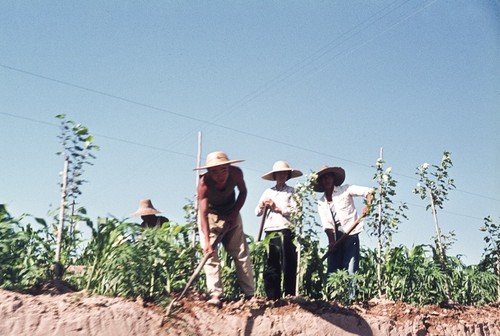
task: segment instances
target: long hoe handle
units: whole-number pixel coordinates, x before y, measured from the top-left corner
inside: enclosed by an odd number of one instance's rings
[[[266,205],[263,212],[258,234],[258,238],[257,241],[260,241],[261,239],[262,234],[265,221],[269,210],[269,206]]]
[[[173,299],[166,311],[166,316],[169,316],[172,307],[174,303],[182,298],[185,294],[191,285],[198,276],[201,270],[208,260],[216,251],[205,255],[200,262],[191,276],[182,292],[177,298]],[[228,230],[228,225],[226,222],[226,225],[213,243],[211,247],[215,250],[218,245],[222,240],[225,234]],[[164,320],[161,324],[163,325]]]

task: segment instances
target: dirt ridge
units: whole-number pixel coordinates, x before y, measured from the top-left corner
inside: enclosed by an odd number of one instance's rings
[[[321,301],[311,301],[298,297],[271,302],[258,297],[248,301],[238,300],[224,302],[220,309],[208,306],[201,295],[193,293],[182,299],[166,319],[164,309],[139,299],[131,300],[122,298],[92,295],[84,291],[59,293],[43,287],[38,293],[22,293],[0,290],[0,335],[187,335],[245,335],[373,335],[459,335],[500,335],[500,307],[498,303],[480,307],[454,305],[449,307],[432,306],[414,307],[403,303],[384,300],[374,300],[347,307]]]

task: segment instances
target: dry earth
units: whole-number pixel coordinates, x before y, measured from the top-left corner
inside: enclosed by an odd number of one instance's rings
[[[91,295],[83,291],[75,292],[51,288],[42,288],[34,292],[22,293],[0,290],[0,335],[190,335],[368,335],[493,335],[500,336],[500,304],[494,304],[482,307],[455,306],[443,307],[437,306],[413,307],[400,302],[384,301],[372,301],[348,307],[319,301],[312,302],[297,297],[273,302],[258,298],[247,301],[227,301],[220,309],[207,306],[200,295],[191,293],[172,309],[169,316],[165,318],[164,309],[141,300],[137,300]]]

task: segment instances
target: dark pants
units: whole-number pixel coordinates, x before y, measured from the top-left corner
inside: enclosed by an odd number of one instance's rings
[[[346,270],[351,274],[353,274],[358,271],[359,267],[360,249],[359,242],[359,238],[358,234],[347,236],[344,240],[333,253],[329,255],[327,260],[328,268],[328,273],[331,273],[341,269]],[[344,234],[339,231],[337,238],[338,240]]]
[[[359,268],[360,249],[359,242],[359,238],[358,234],[347,236],[334,252],[328,256],[327,262],[328,268],[328,274],[332,273],[338,270],[347,270],[349,274],[353,274],[357,272]],[[351,283],[351,287],[349,291],[349,296],[352,300],[355,296],[356,292],[356,284],[354,281]],[[337,240],[343,235],[340,231]]]
[[[270,241],[269,252],[267,255],[267,262],[264,274],[264,285],[266,293],[268,299],[273,300],[281,298],[282,292],[281,288],[282,274],[283,272],[284,293],[287,295],[295,296],[297,261],[296,247],[293,243],[294,235],[290,229],[282,229],[284,230],[266,232],[266,237],[270,235],[275,235]]]

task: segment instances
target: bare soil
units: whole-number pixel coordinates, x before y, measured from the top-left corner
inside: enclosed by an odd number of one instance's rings
[[[173,306],[169,316],[165,316],[165,309],[139,299],[135,300],[94,295],[57,284],[52,284],[23,293],[0,290],[0,335],[190,335],[368,335],[495,335],[500,336],[500,307],[498,303],[480,307],[456,305],[414,307],[404,303],[385,300],[374,300],[346,307],[322,301],[311,301],[296,297],[272,302],[262,298],[224,302],[221,308],[208,306],[203,296],[196,293],[190,293]]]

